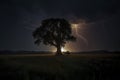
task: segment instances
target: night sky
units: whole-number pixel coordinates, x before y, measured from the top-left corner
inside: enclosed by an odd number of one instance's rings
[[[119,0],[5,0],[1,0],[0,3],[0,50],[25,50],[29,51],[36,50],[43,50],[41,51],[48,50],[54,50],[54,47],[47,47],[41,44],[42,45],[38,47],[38,46],[34,44],[34,40],[32,36],[32,32],[38,27],[39,27],[41,20],[43,20],[49,18],[64,18],[71,22],[72,23],[76,23],[83,24],[83,26],[78,26],[78,34],[84,37],[87,41],[88,45],[86,44],[84,40],[79,37],[80,36],[74,35],[77,37],[77,41],[73,43],[68,43],[65,48],[68,50],[73,51],[80,51],[99,50],[113,50],[120,51],[120,5]],[[75,33],[74,30],[73,33]]]

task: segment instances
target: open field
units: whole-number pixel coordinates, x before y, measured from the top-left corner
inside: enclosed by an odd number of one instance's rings
[[[120,55],[116,54],[112,53],[114,54],[73,54],[61,56],[56,56],[49,54],[30,54],[24,55],[26,54],[18,55],[0,55],[0,80],[120,80]]]

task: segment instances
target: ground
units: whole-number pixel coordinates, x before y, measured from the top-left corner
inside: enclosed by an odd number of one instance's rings
[[[120,55],[112,53],[113,54],[72,54],[66,55],[56,56],[49,54],[36,54],[32,53],[34,54],[30,54],[24,55],[26,54],[18,55],[1,55],[0,58],[0,80],[120,80],[119,75],[120,77]]]

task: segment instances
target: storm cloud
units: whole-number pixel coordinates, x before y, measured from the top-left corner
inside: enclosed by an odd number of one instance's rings
[[[78,40],[77,44],[79,44],[78,47],[74,48],[77,50],[82,50],[101,49],[120,49],[120,46],[117,44],[120,44],[119,32],[120,28],[119,29],[120,23],[119,25],[120,17],[120,9],[119,0],[1,0],[0,3],[0,36],[2,37],[0,41],[0,48],[3,49],[18,49],[32,50],[36,50],[36,48],[33,43],[32,35],[31,35],[33,30],[40,25],[40,21],[46,18],[54,17],[65,18],[69,20],[69,21],[76,22],[82,20],[86,21],[86,24],[90,24],[92,23],[93,24],[88,26],[92,28],[85,30],[87,31],[80,31],[85,33],[80,33],[88,39],[90,46],[88,47],[86,47],[82,40]],[[40,49],[42,50],[46,49],[44,46]]]

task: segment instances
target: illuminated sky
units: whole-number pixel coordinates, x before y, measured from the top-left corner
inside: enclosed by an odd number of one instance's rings
[[[118,0],[1,0],[0,3],[0,50],[31,50],[29,51],[36,50],[52,50],[52,49],[43,45],[42,43],[40,47],[35,46],[33,40],[32,33],[36,27],[39,27],[41,20],[53,17],[64,18],[68,20],[73,24],[73,23],[78,24],[77,29],[77,34],[75,28],[73,28],[73,33],[77,38],[77,42],[73,43],[70,43],[66,45],[66,49],[73,51],[78,51],[99,50],[120,50],[120,6]]]

